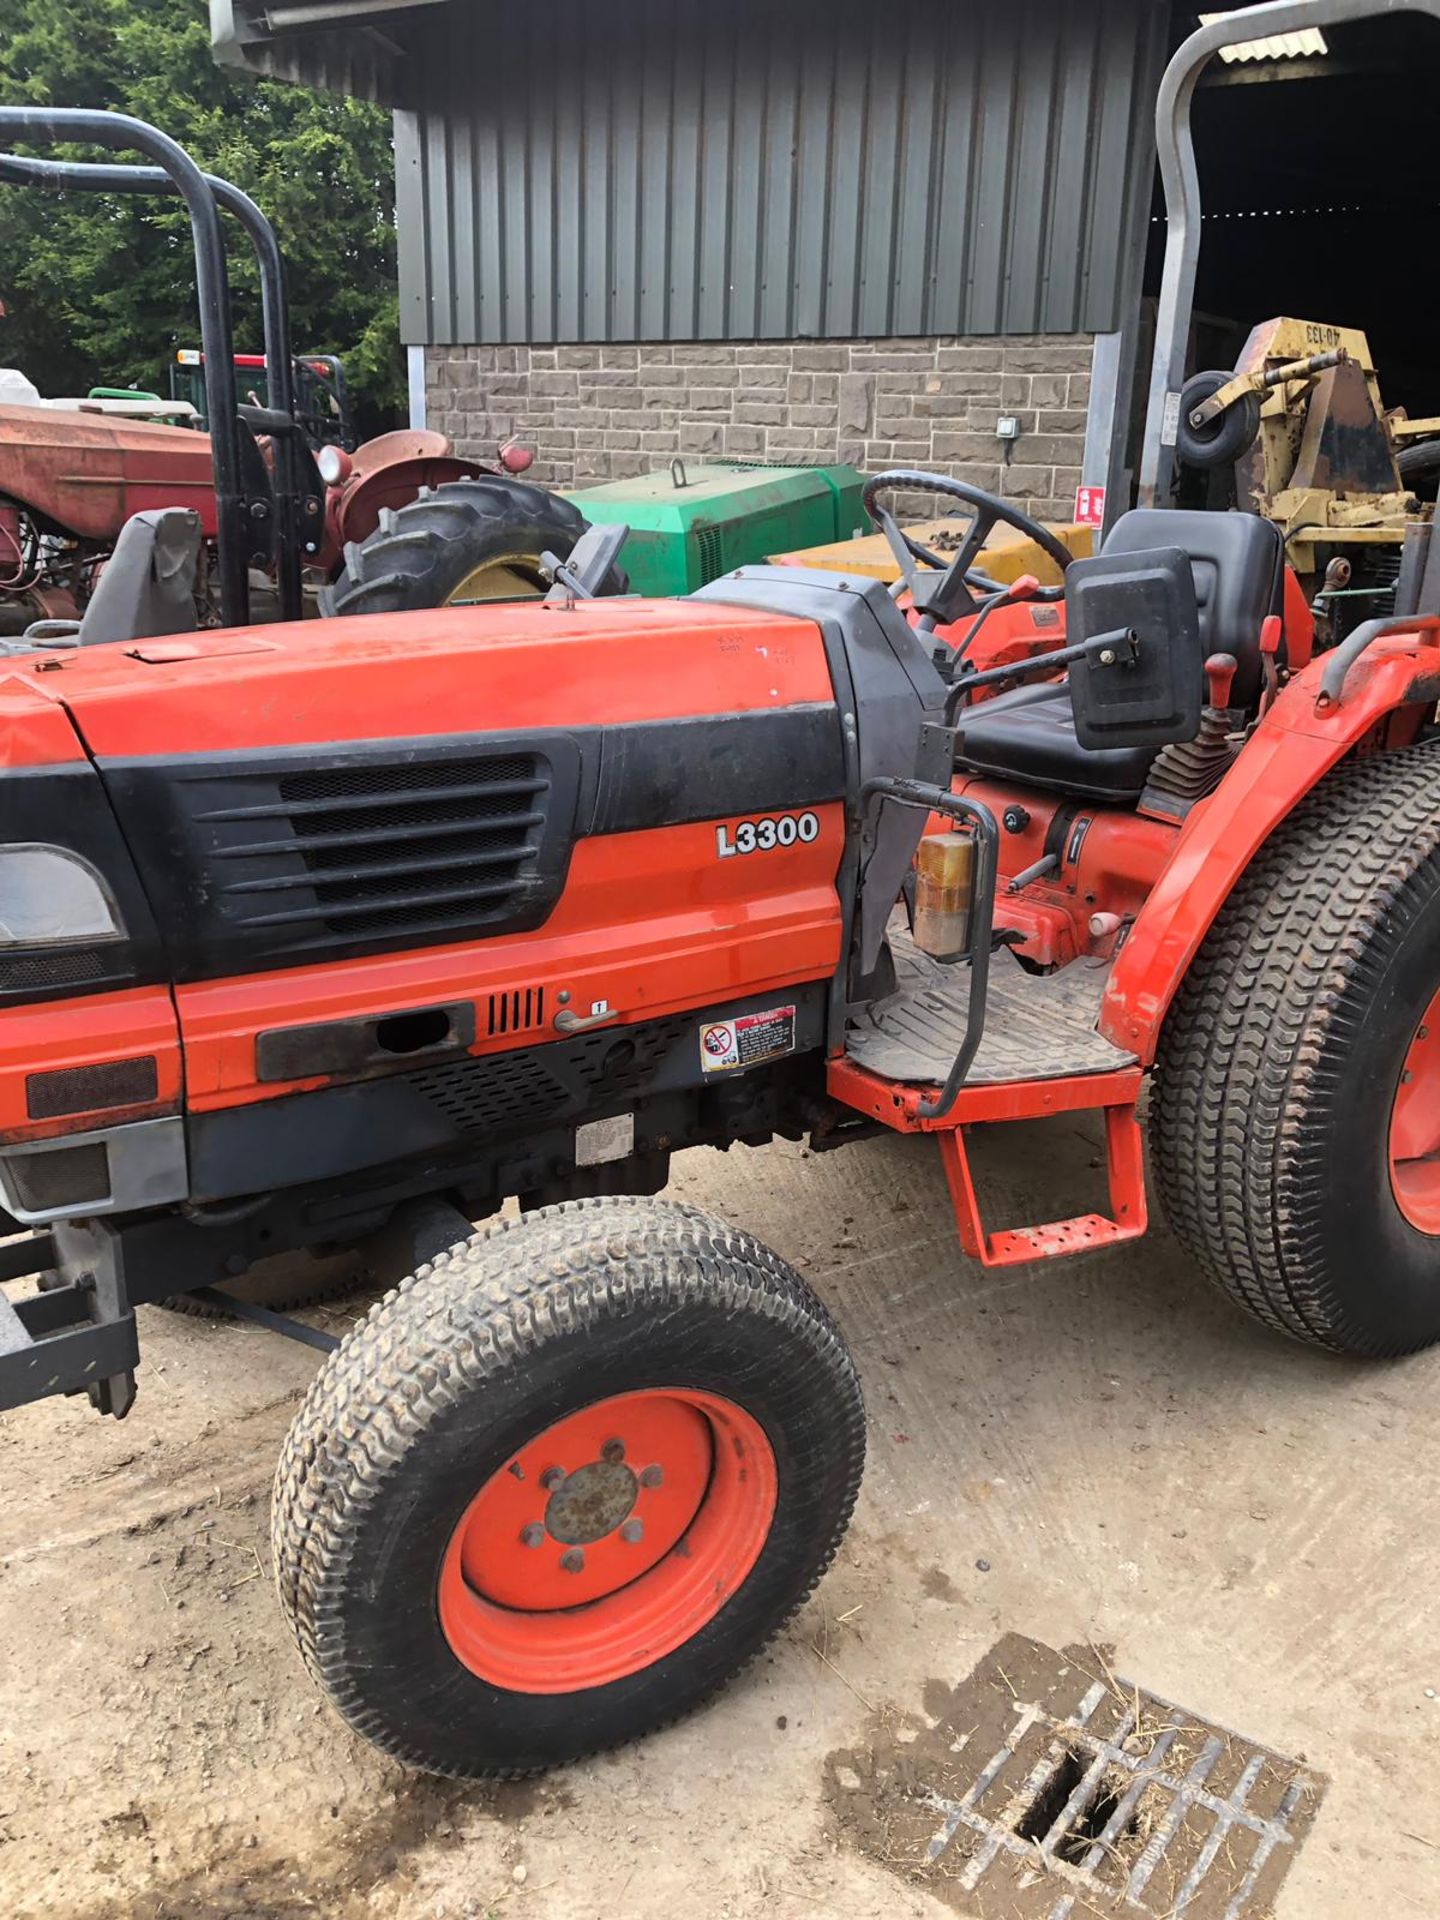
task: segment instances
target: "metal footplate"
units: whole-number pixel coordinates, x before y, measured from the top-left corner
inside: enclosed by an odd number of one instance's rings
[[[0,1287],[0,1412],[56,1394],[86,1393],[97,1410],[122,1419],[134,1401],[138,1346],[136,1323],[125,1289],[117,1235],[100,1223],[68,1223],[53,1230],[0,1245],[0,1283],[34,1275],[55,1276],[60,1282],[20,1299],[11,1299]]]
[[[897,973],[897,992],[851,1021],[844,1056],[829,1065],[829,1090],[853,1108],[898,1131],[936,1133],[963,1251],[986,1266],[1004,1266],[1086,1252],[1139,1236],[1147,1228],[1143,1152],[1136,1110],[1143,1074],[1135,1055],[1114,1046],[1094,1029],[1107,969],[1077,962],[1053,977],[1025,975],[1009,956],[999,956],[989,984],[982,1034],[967,1077],[939,1113],[925,1091],[945,1078],[959,1040],[975,1029],[969,1006],[970,982],[962,969],[941,967],[918,951],[908,933],[896,925],[890,935]],[[1040,1119],[1086,1110],[1104,1114],[1109,1210],[1026,1227],[988,1231],[983,1220],[965,1143],[968,1125]]]

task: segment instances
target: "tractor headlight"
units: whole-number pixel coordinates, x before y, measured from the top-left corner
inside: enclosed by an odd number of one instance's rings
[[[0,945],[33,946],[122,939],[125,932],[119,912],[102,878],[86,860],[66,849],[38,844],[0,846]]]
[[[323,483],[330,488],[341,486],[349,477],[354,464],[349,454],[338,445],[328,444],[320,449],[316,456],[316,466]]]

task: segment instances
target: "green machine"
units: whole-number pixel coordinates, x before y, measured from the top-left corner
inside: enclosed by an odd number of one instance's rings
[[[739,460],[691,462],[676,458],[667,469],[570,493],[569,497],[591,525],[623,523],[631,529],[620,558],[633,592],[647,597],[685,595],[737,566],[761,562],[771,555],[832,542],[868,530],[860,502],[862,476],[850,466],[788,467]]]

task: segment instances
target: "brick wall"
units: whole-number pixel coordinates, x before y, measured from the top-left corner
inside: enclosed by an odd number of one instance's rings
[[[512,431],[536,449],[535,478],[558,487],[626,477],[664,465],[675,454],[809,464],[841,460],[871,471],[896,464],[929,467],[1019,500],[1041,517],[1069,518],[1079,477],[1089,395],[1090,339],[1075,334],[959,339],[952,337],[855,341],[467,347],[427,349],[428,424],[451,435],[462,451],[484,459]],[[1007,464],[994,427],[1001,412],[1017,414],[1021,431]]]

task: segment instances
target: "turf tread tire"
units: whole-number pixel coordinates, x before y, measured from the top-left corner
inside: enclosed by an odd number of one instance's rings
[[[1337,1351],[1378,1357],[1415,1350],[1440,1338],[1440,1249],[1405,1226],[1389,1192],[1384,1137],[1351,1139],[1376,1210],[1372,1221],[1408,1258],[1436,1260],[1433,1301],[1388,1299],[1386,1276],[1344,1257],[1337,1247],[1335,1189],[1350,1171],[1342,1148],[1360,1088],[1377,1107],[1392,1096],[1401,1056],[1379,1059],[1377,1013],[1393,994],[1395,970],[1440,921],[1440,741],[1343,763],[1285,820],[1242,876],[1181,983],[1162,1032],[1151,1105],[1150,1142],[1161,1206],[1177,1237],[1213,1282],[1273,1330]],[[1388,1015],[1408,1039],[1429,995]]]
[[[275,1475],[271,1549],[279,1600],[309,1671],[349,1725],[404,1764],[455,1777],[518,1777],[622,1742],[697,1708],[754,1657],[806,1600],[832,1560],[849,1519],[864,1463],[864,1408],[849,1353],[821,1302],[779,1256],[746,1234],[693,1207],[661,1200],[609,1197],[565,1202],[495,1226],[424,1264],[375,1306],[317,1375],[287,1438]],[[348,1651],[350,1616],[367,1603],[366,1514],[407,1471],[414,1449],[468,1397],[519,1373],[549,1346],[643,1314],[670,1318],[701,1305],[729,1314],[760,1313],[769,1323],[769,1339],[801,1346],[807,1367],[827,1376],[836,1398],[839,1437],[832,1466],[841,1492],[827,1532],[817,1544],[803,1578],[752,1646],[669,1713],[562,1754],[514,1760],[477,1759],[399,1735]]]

